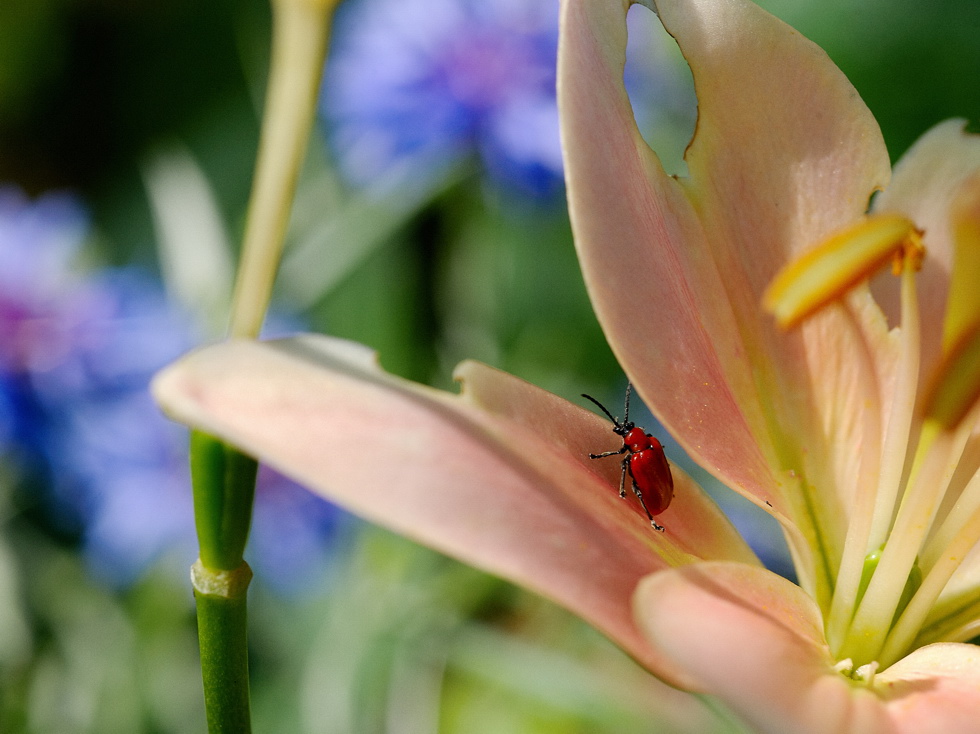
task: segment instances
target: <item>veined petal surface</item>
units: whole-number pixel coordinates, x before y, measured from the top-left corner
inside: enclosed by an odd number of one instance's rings
[[[620,0],[569,0],[563,4],[558,83],[570,213],[576,244],[591,298],[618,357],[655,413],[696,459],[747,491],[774,492],[777,482],[766,456],[759,450],[759,437],[765,430],[756,402],[746,359],[728,303],[717,297],[723,290],[721,277],[703,244],[704,234],[696,211],[678,183],[666,175],[638,132],[622,80],[625,61],[627,3]],[[727,438],[717,442],[719,432]]]
[[[896,731],[905,734],[943,734],[972,731],[980,720],[980,696],[976,695],[980,687],[980,649],[975,645],[955,643],[936,643],[916,650],[877,676],[874,686],[885,702],[890,715],[896,722]]]
[[[363,517],[553,599],[594,624],[646,666],[668,680],[683,684],[687,679],[653,652],[633,624],[629,601],[638,580],[651,571],[704,558],[705,548],[742,563],[757,564],[756,557],[697,485],[681,472],[675,474],[677,505],[661,516],[668,532],[657,533],[638,509],[618,497],[618,462],[591,462],[586,455],[611,443],[610,424],[594,414],[508,375],[471,363],[460,370],[472,393],[458,396],[417,385],[381,372],[368,349],[339,340],[312,335],[274,342],[233,341],[197,351],[163,371],[153,383],[157,399],[171,417],[224,439]]]
[[[887,323],[862,285],[840,306],[833,306],[790,335],[779,331],[758,305],[774,273],[790,258],[865,214],[871,193],[889,182],[889,159],[877,124],[849,82],[818,47],[750,2],[739,0],[650,0],[692,68],[699,107],[698,127],[686,155],[689,177],[677,179],[667,175],[638,132],[622,82],[628,0],[564,0],[559,55],[559,97],[570,209],[576,241],[589,292],[613,349],[652,410],[696,460],[736,490],[769,507],[785,526],[805,586],[825,603],[840,556],[848,508],[860,483],[876,473],[893,369],[893,354],[877,347],[887,341]]]
[[[812,599],[793,584],[764,570],[716,561],[668,570],[649,577],[639,586],[635,599],[637,619],[655,646],[698,680],[700,689],[720,697],[756,731],[777,734],[837,734],[850,731],[865,734],[971,731],[980,717],[980,698],[976,694],[980,677],[980,651],[973,645],[940,644],[923,647],[876,676],[872,683],[851,681],[836,671],[823,637],[820,615]]]

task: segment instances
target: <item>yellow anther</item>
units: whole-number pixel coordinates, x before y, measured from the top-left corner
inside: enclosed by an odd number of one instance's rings
[[[970,328],[962,330],[958,340],[946,349],[932,380],[923,403],[923,412],[926,417],[935,419],[946,428],[955,428],[967,414],[980,397],[980,320]]]
[[[961,187],[950,209],[950,221],[954,247],[954,256],[943,333],[944,348],[949,350],[980,318],[980,174],[966,180]]]
[[[784,267],[775,277],[763,297],[763,307],[774,315],[780,326],[790,328],[846,293],[856,285],[868,279],[891,260],[898,259],[899,273],[905,266],[918,267],[924,254],[920,233],[909,219],[895,214],[869,215],[857,223],[835,234]]]
[[[980,286],[980,176],[973,176],[963,183],[950,209],[950,229],[955,249],[943,329],[943,353],[923,402],[923,413],[948,428],[953,428],[959,424],[980,398]]]
[[[906,267],[917,273],[922,267],[926,252],[922,239],[922,233],[918,230],[913,230],[908,235],[903,246],[895,251],[892,257],[892,274],[899,277]]]

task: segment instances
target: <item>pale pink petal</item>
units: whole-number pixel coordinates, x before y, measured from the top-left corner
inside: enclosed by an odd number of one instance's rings
[[[654,646],[698,682],[698,689],[720,698],[755,731],[776,734],[839,734],[843,732],[879,734],[896,731],[882,703],[872,691],[852,684],[835,671],[823,635],[820,613],[812,599],[794,584],[767,571],[729,563],[703,563],[657,573],[642,582],[635,595],[636,618]]]
[[[848,680],[835,670],[823,637],[821,615],[812,600],[795,585],[764,570],[722,562],[708,562],[660,572],[642,581],[634,598],[637,620],[655,647],[697,681],[698,689],[719,697],[758,732],[806,734],[852,732],[863,734],[924,734],[974,731],[980,718],[980,650],[976,646],[952,643],[936,644],[919,649],[876,676],[871,686]]]
[[[622,81],[626,41],[626,2],[619,0],[567,0],[563,5],[558,67],[558,88],[570,212],[576,243],[591,297],[615,352],[653,410],[697,461],[732,484],[777,503],[776,483],[766,456],[758,449],[766,430],[731,309],[723,297],[723,282],[705,246],[699,217],[679,185],[660,170],[659,163],[639,135]]]
[[[235,341],[197,351],[162,372],[153,383],[156,398],[172,417],[225,439],[357,514],[553,599],[592,622],[645,665],[667,679],[680,683],[686,680],[647,645],[633,623],[629,600],[638,580],[651,571],[704,557],[700,548],[722,549],[724,557],[754,562],[754,556],[727,524],[708,511],[706,525],[697,530],[696,518],[710,503],[684,474],[677,472],[677,505],[662,516],[667,532],[655,532],[630,501],[619,500],[617,470],[589,460],[586,453],[613,444],[610,425],[589,412],[512,378],[490,377],[471,367],[463,371],[485,401],[508,390],[524,402],[525,421],[512,420],[476,407],[473,400],[410,383],[382,372],[364,348],[327,337],[307,336],[271,343]],[[549,417],[555,426],[548,436],[536,423]],[[555,432],[566,438],[561,443],[550,440]],[[724,540],[705,536],[717,531]]]
[[[874,688],[887,703],[888,712],[897,724],[896,731],[908,734],[944,734],[976,731],[980,725],[980,648],[974,645],[954,643],[939,643],[918,649],[877,676]]]
[[[617,449],[622,445],[622,439],[614,434],[607,420],[509,374],[475,361],[466,361],[457,368],[455,375],[463,384],[463,397],[479,408],[522,426],[576,459],[604,479],[608,487],[617,488],[621,477],[620,462],[612,458],[594,461],[585,458],[588,454]],[[675,490],[673,503],[656,519],[666,527],[672,544],[689,554],[701,558],[723,559],[758,565],[758,560],[714,501],[677,464],[671,464]],[[646,518],[638,504],[630,498],[628,505],[641,518]],[[577,430],[569,430],[570,425],[578,426]]]
[[[824,598],[832,583],[826,569],[838,564],[847,512],[860,478],[875,475],[893,365],[876,347],[886,339],[886,323],[863,291],[789,336],[778,331],[759,305],[764,288],[787,259],[863,214],[872,191],[889,180],[888,158],[878,127],[851,85],[818,47],[750,2],[735,0],[654,0],[653,4],[692,67],[699,104],[698,130],[687,155],[690,178],[676,180],[666,174],[637,131],[622,81],[627,3],[620,0],[564,0],[559,61],[559,98],[572,224],[590,294],[614,351],[654,412],[696,460],[736,490],[770,506],[785,525],[805,583]]]
[[[938,357],[943,331],[942,327],[953,259],[953,240],[950,225],[950,209],[960,189],[968,179],[980,173],[980,136],[965,132],[965,121],[953,119],[938,124],[920,138],[895,165],[893,181],[874,201],[875,212],[899,212],[911,218],[925,233],[924,238],[927,254],[917,280],[920,297],[924,376]],[[874,295],[894,323],[899,319],[898,287],[893,278],[881,277],[874,284]]]

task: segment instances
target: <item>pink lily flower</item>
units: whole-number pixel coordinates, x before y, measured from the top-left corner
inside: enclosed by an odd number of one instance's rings
[[[980,719],[980,649],[964,643],[980,630],[980,437],[976,430],[980,337],[980,141],[951,121],[929,131],[892,171],[877,124],[852,87],[820,49],[746,0],[652,0],[651,4],[693,68],[700,115],[685,178],[668,177],[638,133],[622,81],[629,0],[563,0],[558,89],[569,200],[576,245],[596,312],[624,369],[652,410],[697,462],[780,521],[796,565],[799,586],[766,571],[701,488],[674,466],[675,496],[655,532],[636,502],[619,500],[619,463],[589,460],[588,453],[619,447],[607,420],[513,377],[472,361],[458,366],[461,395],[444,393],[384,374],[365,348],[317,335],[270,343],[235,341],[194,352],[159,375],[154,393],[170,416],[227,440],[360,515],[538,592],[585,617],[655,674],[677,686],[718,696],[752,727],[765,732],[941,732],[973,730]],[[900,277],[876,272],[892,260]]]

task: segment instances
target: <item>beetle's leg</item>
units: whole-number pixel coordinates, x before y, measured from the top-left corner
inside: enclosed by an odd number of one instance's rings
[[[598,459],[618,455],[625,453],[629,449],[625,444],[621,449],[614,451],[605,452],[600,454],[594,454],[590,453],[589,456],[590,459]]]
[[[648,509],[645,503],[643,496],[632,472],[628,459],[624,459],[624,478],[625,472],[628,468],[632,484],[632,489],[642,508],[647,515],[653,528],[658,531],[664,532],[665,528],[657,523]],[[624,491],[620,496],[625,496]]]
[[[621,461],[622,470],[619,494],[621,499],[626,499],[625,481],[628,469],[632,479],[632,474],[629,467],[630,463],[629,455]]]

